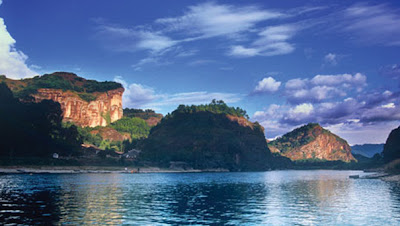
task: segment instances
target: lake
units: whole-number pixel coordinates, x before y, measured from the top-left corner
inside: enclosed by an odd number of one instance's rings
[[[349,175],[363,173],[359,171],[341,171],[325,170],[289,171],[221,173],[164,173],[142,174],[38,174],[32,175],[20,174],[0,175],[0,222],[26,224],[124,224],[137,225],[188,224],[271,225],[400,225],[400,184],[393,182],[385,182],[378,179],[359,180],[349,179]]]

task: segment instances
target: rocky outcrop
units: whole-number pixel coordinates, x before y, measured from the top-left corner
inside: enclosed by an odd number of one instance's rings
[[[93,93],[96,99],[88,102],[79,97],[79,95],[71,91],[64,91],[60,89],[50,89],[44,88],[42,89],[38,89],[36,93],[32,95],[37,103],[45,99],[49,99],[54,101],[60,103],[63,113],[63,120],[71,122],[83,127],[88,127],[105,126],[112,122],[122,118],[123,114],[122,105],[122,95],[125,89],[121,88],[111,90],[101,93]]]
[[[163,114],[159,114],[158,113],[159,117],[151,117],[145,120],[147,124],[151,127],[155,126],[159,123],[160,123],[163,116],[161,115]]]
[[[131,138],[130,134],[128,133],[121,133],[116,130],[112,128],[107,127],[103,127],[101,128],[92,130],[90,133],[94,135],[99,134],[103,139],[104,140],[115,141],[119,141],[130,140]]]
[[[60,103],[63,113],[63,121],[72,122],[83,127],[88,127],[105,126],[112,122],[122,118],[123,114],[122,105],[122,95],[124,90],[121,84],[116,82],[108,81],[99,82],[94,80],[90,80],[80,77],[73,73],[67,72],[53,72],[55,73],[18,80],[9,79],[4,76],[0,76],[0,82],[5,82],[12,91],[14,96],[22,101],[27,102],[35,101],[39,102],[45,99],[51,100]]]
[[[351,149],[347,142],[343,139],[334,134],[329,131],[324,129],[319,124],[310,123],[310,124],[300,127],[269,143],[268,144],[272,152],[278,153],[293,160],[321,160],[334,161],[338,160],[346,162],[356,161],[351,153]]]

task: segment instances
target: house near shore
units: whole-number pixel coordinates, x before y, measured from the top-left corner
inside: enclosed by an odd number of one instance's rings
[[[142,150],[133,149],[129,151],[124,154],[123,153],[123,157],[125,157],[127,159],[136,159],[139,154],[141,151]]]

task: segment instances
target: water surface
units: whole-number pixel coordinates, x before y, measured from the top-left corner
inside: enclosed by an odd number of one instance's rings
[[[132,224],[136,225],[153,224],[217,224],[240,225],[245,224],[294,225],[400,225],[400,184],[378,180],[351,180],[347,176],[362,173],[355,171],[339,171],[317,170],[315,171],[282,171],[239,173],[165,173],[143,174],[72,174],[4,175],[0,176],[0,222],[7,223],[32,224]]]

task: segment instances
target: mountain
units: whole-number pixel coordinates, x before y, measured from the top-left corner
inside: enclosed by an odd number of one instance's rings
[[[356,161],[351,153],[351,149],[347,142],[343,139],[327,130],[322,128],[319,124],[314,123],[310,123],[294,130],[273,141],[269,142],[268,145],[272,152],[280,153],[281,155],[289,158],[292,160],[319,160],[334,161],[339,160],[345,162]]]
[[[76,154],[76,151],[80,148],[81,140],[78,134],[77,127],[73,126],[66,128],[62,126],[62,113],[60,104],[49,100],[44,100],[39,103],[31,102],[23,102],[14,97],[13,93],[5,83],[0,82],[0,125],[1,131],[0,142],[1,146],[0,151],[0,165],[5,164],[20,164],[24,162],[23,158],[49,158],[53,152],[69,155]],[[24,163],[31,164],[44,164],[40,159],[32,159]]]
[[[165,167],[173,166],[176,162],[197,169],[211,169],[222,168],[234,171],[264,170],[268,169],[272,157],[267,145],[262,127],[257,123],[253,123],[247,120],[245,111],[239,108],[235,108],[229,107],[221,101],[213,101],[210,105],[190,106],[180,105],[177,110],[168,115],[156,126],[152,128],[149,136],[140,146],[141,152],[140,160]]]
[[[387,163],[393,160],[398,159],[400,158],[400,125],[399,127],[391,131],[391,132],[388,137],[384,146],[383,153],[384,161]]]
[[[363,144],[361,145],[355,145],[351,146],[351,148],[353,155],[356,154],[362,155],[369,158],[373,157],[375,154],[383,152],[384,144]]]
[[[56,72],[51,74],[47,74],[26,79],[16,80],[9,79],[4,76],[0,76],[0,83],[4,81],[14,94],[14,96],[24,101],[30,101],[39,102],[46,99],[60,103],[63,114],[63,121],[68,122],[72,122],[83,127],[88,127],[105,126],[121,118],[123,114],[122,105],[122,95],[124,91],[121,84],[114,82],[100,82],[93,80],[87,80],[72,73],[64,72]]]

